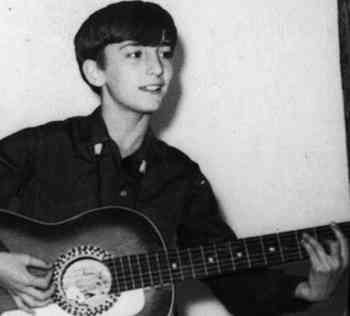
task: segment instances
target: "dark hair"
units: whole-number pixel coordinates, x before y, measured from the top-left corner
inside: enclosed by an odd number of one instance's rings
[[[90,84],[87,80],[82,70],[82,66],[85,60],[90,59],[95,60],[99,66],[103,69],[105,65],[104,54],[104,48],[108,45],[114,43],[119,43],[128,40],[136,41],[142,45],[149,46],[155,46],[161,44],[169,44],[173,50],[177,41],[177,30],[171,15],[164,9],[155,3],[139,1],[123,1],[106,6],[90,15],[87,19],[81,26],[74,38],[75,52],[81,74],[83,78],[96,93],[100,93],[100,89]]]

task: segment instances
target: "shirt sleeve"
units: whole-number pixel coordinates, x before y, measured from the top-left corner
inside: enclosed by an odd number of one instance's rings
[[[0,140],[0,209],[15,211],[17,211],[19,202],[18,199],[21,189],[26,181],[30,172],[31,172],[35,142],[33,133],[31,129],[26,129],[6,137]],[[8,250],[0,241],[0,251]]]
[[[305,309],[309,305],[306,301],[297,299],[293,296],[297,284],[302,280],[300,277],[287,275],[280,270],[274,269],[260,268],[255,270],[245,270],[229,275],[222,276],[210,279],[204,281],[212,290],[217,297],[221,300],[228,310],[237,316],[244,315],[278,315],[282,312],[296,311]],[[210,184],[198,168],[193,177],[192,187],[178,231],[178,242],[180,247],[189,247],[207,243],[208,241],[219,240],[233,240],[237,238],[233,231],[224,221],[220,215],[218,204]]]

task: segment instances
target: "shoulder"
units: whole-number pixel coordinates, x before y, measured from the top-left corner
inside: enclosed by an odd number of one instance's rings
[[[2,143],[17,143],[26,142],[31,140],[37,137],[42,134],[49,135],[47,136],[52,136],[56,135],[65,130],[76,123],[85,118],[84,116],[76,116],[61,120],[53,121],[34,126],[29,127],[22,129],[4,137],[0,141]]]
[[[42,124],[36,126],[28,127],[18,131],[6,136],[0,140],[0,153],[4,154],[14,152],[12,153],[20,152],[25,153],[29,153],[35,151],[39,145],[43,142],[55,144],[63,139],[69,139],[71,134],[72,128],[76,123],[85,118],[81,116],[77,116],[62,120],[58,121],[54,121]]]
[[[156,141],[156,146],[158,154],[161,158],[165,165],[169,168],[175,170],[180,171],[180,170],[187,173],[196,174],[200,173],[200,169],[198,163],[196,162],[189,156],[184,152],[178,148],[171,145],[162,140],[158,139]]]

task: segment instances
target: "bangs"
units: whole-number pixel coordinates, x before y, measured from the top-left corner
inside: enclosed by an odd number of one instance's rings
[[[150,4],[147,14],[145,14],[144,10],[130,10],[129,14],[125,14],[121,16],[110,17],[113,19],[110,24],[111,29],[109,30],[112,38],[108,39],[109,43],[127,41],[135,41],[142,45],[147,46],[168,45],[173,48],[176,44],[177,38],[177,31],[172,19],[165,11],[160,11],[158,7],[153,8]]]

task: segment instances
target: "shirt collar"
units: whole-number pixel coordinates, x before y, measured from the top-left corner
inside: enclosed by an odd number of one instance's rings
[[[73,138],[79,153],[85,158],[89,160],[93,159],[94,154],[93,149],[96,144],[104,144],[108,142],[113,143],[118,149],[118,147],[110,137],[102,115],[101,105],[99,106],[89,115],[84,117],[80,117],[76,126],[73,130]],[[140,165],[144,160],[149,163],[156,159],[156,152],[154,148],[155,137],[151,129],[148,129],[146,133],[142,144],[133,154],[122,160],[126,160],[127,164],[131,163],[133,165]]]

